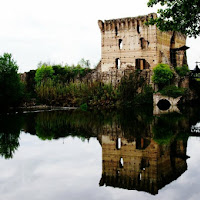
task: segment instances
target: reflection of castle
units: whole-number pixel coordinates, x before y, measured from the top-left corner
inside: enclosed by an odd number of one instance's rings
[[[157,194],[159,189],[163,187],[179,177],[183,173],[187,170],[186,155],[186,143],[182,141],[175,141],[168,145],[160,145],[156,143],[153,139],[149,138],[142,138],[136,139],[136,138],[131,141],[129,141],[125,138],[121,136],[113,136],[105,134],[100,136],[99,139],[102,146],[102,177],[99,184],[102,186],[104,185],[109,186],[122,188],[132,190],[146,191],[152,194]]]

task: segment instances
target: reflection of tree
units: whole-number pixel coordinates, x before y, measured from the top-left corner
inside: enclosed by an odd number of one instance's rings
[[[185,121],[185,116],[177,113],[171,113],[169,114],[164,114],[158,117],[155,117],[153,128],[153,136],[155,141],[159,144],[168,144],[172,141],[179,138],[187,140],[189,136],[189,127],[190,129],[189,122],[187,121]]]
[[[115,125],[117,125],[123,129],[125,135],[133,136],[138,135],[146,134],[149,130],[143,128],[150,124],[153,119],[152,112],[152,108],[143,110],[142,112],[141,109],[134,110],[134,112],[128,112],[124,111],[116,112],[107,112],[93,111],[83,112],[78,110],[73,112],[69,111],[65,112],[66,111],[62,111],[48,112],[38,113],[36,117],[36,133],[38,137],[44,140],[46,139],[50,140],[60,138],[60,137],[75,136],[83,138],[97,137],[100,132],[102,132],[105,127],[108,126],[112,128]]]
[[[73,112],[66,111],[68,112],[62,111],[58,111],[54,112],[47,112],[39,113],[36,118],[36,133],[38,137],[44,140],[46,139],[50,140],[53,139],[57,139],[61,137],[74,136],[76,136],[85,139],[83,138],[88,138],[96,136],[93,129],[95,126],[99,127],[98,120],[97,120],[96,124],[92,118],[94,116],[89,114],[91,113],[75,111]]]
[[[12,116],[0,116],[0,155],[6,159],[12,158],[13,156],[13,155],[19,146],[19,142],[20,128],[21,130],[23,120],[22,120],[21,116],[18,116],[14,115]]]

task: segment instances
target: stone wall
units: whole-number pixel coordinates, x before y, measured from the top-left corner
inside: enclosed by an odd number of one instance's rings
[[[158,63],[163,63],[171,65],[173,65],[172,60],[173,60],[171,52],[172,49],[177,49],[186,45],[186,36],[180,33],[172,31],[166,32],[161,32],[158,28],[157,30],[157,49]],[[183,64],[187,64],[187,63],[184,51],[180,51],[182,50],[175,52],[174,58],[176,61],[177,66],[183,66]]]

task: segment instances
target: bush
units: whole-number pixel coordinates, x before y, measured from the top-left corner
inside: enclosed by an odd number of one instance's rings
[[[53,78],[54,71],[52,67],[50,66],[43,65],[37,69],[35,76],[35,80],[37,84],[39,84],[43,81],[47,81],[49,79]]]
[[[171,97],[176,98],[180,96],[184,95],[185,90],[183,89],[185,88],[179,88],[175,86],[172,85],[164,87],[162,90],[158,91],[163,95]]]
[[[191,70],[189,70],[187,65],[183,65],[182,67],[176,67],[175,69],[178,75],[182,77],[187,75],[187,73]]]
[[[80,107],[82,111],[87,111],[87,104],[85,103],[80,106]]]
[[[173,78],[173,74],[172,70],[171,70],[169,65],[165,64],[158,64],[153,70],[153,74],[152,78],[153,82],[157,84],[161,87],[162,87],[167,84],[169,85],[172,78]]]

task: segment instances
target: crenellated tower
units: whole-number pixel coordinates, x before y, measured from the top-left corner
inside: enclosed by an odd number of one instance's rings
[[[104,22],[100,20],[98,22],[99,27],[101,31],[101,63],[100,72],[107,73],[108,77],[112,73],[116,73],[120,76],[123,76],[124,71],[128,69],[133,70],[139,69],[140,70],[150,71],[159,63],[165,63],[171,65],[181,66],[187,63],[185,51],[188,48],[185,46],[186,42],[186,36],[180,33],[169,31],[171,32],[162,32],[154,25],[147,26],[145,23],[148,19],[157,17],[157,14],[153,13],[143,16],[125,18],[119,19],[105,20]],[[108,78],[109,81],[113,78]]]

